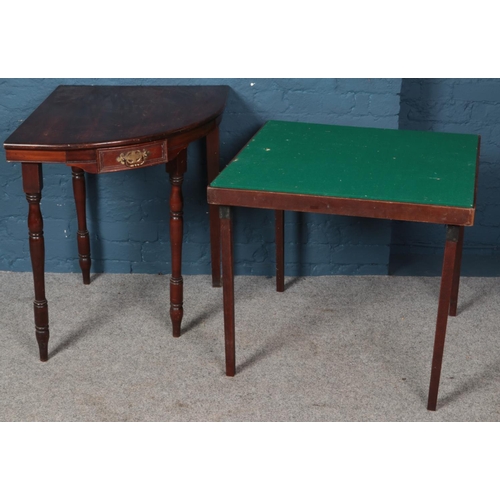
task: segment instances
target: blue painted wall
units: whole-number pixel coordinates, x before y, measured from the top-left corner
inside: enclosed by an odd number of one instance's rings
[[[267,119],[277,119],[322,123],[397,128],[399,123],[401,79],[119,79],[0,79],[0,138],[5,139],[58,84],[155,85],[226,84],[232,88],[221,126],[221,157],[224,164],[230,160]],[[87,177],[88,219],[94,272],[169,273],[170,255],[168,231],[168,199],[170,188],[163,166]],[[286,271],[288,275],[349,274],[387,274],[390,254],[391,222],[307,214],[286,213]],[[72,192],[71,171],[65,165],[44,165],[44,187],[42,205],[46,239],[46,271],[79,272],[76,243],[76,217]],[[202,143],[195,143],[188,149],[188,169],[183,188],[185,203],[185,230],[183,252],[183,274],[210,273],[208,223]],[[0,270],[30,271],[26,221],[27,205],[22,189],[19,164],[6,162],[4,152],[0,158]],[[238,274],[274,275],[274,221],[272,212],[240,209],[235,213],[235,266]]]
[[[0,139],[5,139],[58,84],[123,84],[152,85],[227,84],[232,88],[221,126],[221,154],[223,163],[227,163],[266,120],[273,119],[422,130],[474,133],[482,135],[482,149],[478,191],[476,225],[465,232],[463,273],[471,275],[500,275],[500,174],[500,79],[494,79],[133,79],[0,79]],[[304,214],[286,213],[286,271],[288,275],[344,274],[439,274],[444,240],[443,226]],[[169,272],[168,199],[170,188],[163,166],[133,171],[88,177],[88,219],[92,242],[93,272]],[[70,171],[66,166],[49,164],[44,167],[45,177],[42,206],[45,222],[47,271],[79,272],[76,244],[76,221]],[[27,205],[22,189],[19,163],[6,163],[3,149],[0,158],[0,270],[30,271],[26,221]],[[209,244],[202,143],[195,143],[189,149],[189,166],[184,185],[185,209],[184,274],[209,273]],[[274,271],[273,216],[272,212],[240,209],[236,211],[235,233],[235,258],[237,273],[273,275]]]

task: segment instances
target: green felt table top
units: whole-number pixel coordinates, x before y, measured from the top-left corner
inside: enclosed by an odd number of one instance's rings
[[[313,195],[472,208],[474,203],[478,135],[338,126],[276,121],[268,121],[234,160],[227,166],[211,184],[212,187]]]

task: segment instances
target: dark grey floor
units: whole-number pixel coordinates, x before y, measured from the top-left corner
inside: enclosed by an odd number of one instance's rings
[[[51,333],[49,362],[39,362],[33,323],[31,273],[0,272],[2,348],[0,352],[0,421],[500,421],[500,278],[462,278],[458,316],[449,320],[437,413],[426,411],[426,405],[440,278],[393,276],[360,277],[344,276],[287,278],[285,294],[274,292],[274,280],[261,277],[236,276],[237,375],[232,379],[224,376],[222,289],[211,289],[209,276],[185,276],[185,310],[182,338],[172,338],[168,313],[168,277],[155,275],[94,275],[90,286],[82,285],[78,274],[46,274]]]

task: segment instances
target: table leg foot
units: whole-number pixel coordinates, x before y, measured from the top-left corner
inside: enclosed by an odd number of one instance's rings
[[[22,163],[23,188],[29,205],[28,220],[29,244],[33,275],[35,296],[34,307],[35,332],[39,348],[40,361],[48,361],[49,322],[48,313],[48,304],[45,295],[44,266],[45,255],[43,229],[43,220],[40,208],[41,193],[43,185],[42,178],[42,164]]]
[[[183,281],[181,272],[182,260],[183,218],[183,205],[182,186],[184,173],[186,169],[187,150],[183,149],[166,169],[169,171],[171,187],[170,202],[170,233],[172,272],[170,283],[170,315],[172,323],[173,337],[179,337],[181,333],[181,325],[183,314]]]
[[[49,331],[48,324],[46,327],[35,327],[36,335],[37,342],[39,347],[39,351],[40,361],[45,362],[48,360],[48,353]],[[34,308],[35,306],[35,316],[36,314],[36,308],[39,307],[35,301]],[[47,304],[45,300],[45,309],[47,309]]]
[[[230,207],[220,207],[220,224],[221,236],[222,258],[223,293],[224,315],[225,353],[226,365],[226,376],[235,376],[235,329],[234,306],[234,279],[233,256],[232,229],[232,224],[231,211]]]
[[[461,229],[457,226],[447,226],[446,242],[443,263],[441,283],[435,336],[428,401],[427,409],[431,411],[436,410],[443,355],[447,325],[448,315],[450,308],[450,304],[458,254],[458,242]]]
[[[90,270],[91,266],[90,247],[90,240],[86,222],[86,197],[85,174],[83,170],[76,167],[72,167],[73,190],[76,208],[78,224],[77,241],[79,256],[79,262],[82,273],[83,283],[86,284],[90,284]]]
[[[178,280],[171,278],[170,283],[170,293],[171,297],[170,310],[170,316],[172,324],[172,331],[174,337],[180,337],[181,333],[181,324],[183,317],[182,294],[182,290],[183,286],[182,279]],[[179,294],[181,298],[179,300]]]

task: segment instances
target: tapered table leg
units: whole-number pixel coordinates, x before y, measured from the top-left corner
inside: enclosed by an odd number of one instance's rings
[[[90,270],[91,266],[90,247],[90,242],[89,233],[87,229],[86,216],[86,198],[85,175],[83,170],[76,167],[72,167],[73,189],[77,215],[78,225],[77,240],[79,256],[79,262],[82,273],[83,281],[84,284],[90,284]]]
[[[186,170],[187,154],[187,149],[183,149],[173,161],[167,164],[167,170],[169,173],[171,186],[170,203],[170,235],[171,251],[172,273],[170,280],[170,314],[174,337],[179,337],[181,332],[181,324],[183,316],[183,280],[181,272],[182,262],[183,217],[183,205],[182,186],[184,174]]]
[[[449,316],[457,316],[458,291],[459,291],[460,274],[462,255],[463,244],[464,234],[464,227],[460,225],[459,229],[459,233],[457,245],[457,253],[454,270],[452,290],[450,307]]]
[[[235,376],[235,330],[234,307],[234,281],[233,258],[232,227],[231,211],[230,207],[220,207],[220,227],[221,231],[222,263],[223,297],[224,317],[225,347],[226,369],[226,376]]]
[[[219,217],[218,207],[214,205],[209,205],[209,217],[210,237],[211,253],[212,283],[213,287],[221,287],[221,270],[220,263],[221,255],[220,240]],[[219,135],[219,126],[212,130],[206,137],[207,165],[207,174],[209,184],[216,178],[220,170],[220,163],[219,150],[220,146]]]
[[[44,249],[43,220],[40,208],[41,192],[43,187],[42,176],[42,164],[23,163],[22,167],[23,189],[29,204],[28,221],[30,254],[31,258],[34,281],[35,300],[34,301],[34,315],[36,336],[39,348],[40,361],[48,361],[49,322],[48,319],[48,304],[45,296],[44,265],[45,256]]]
[[[276,289],[279,293],[284,291],[284,211],[280,210],[275,210],[275,234],[276,256]]]
[[[458,243],[461,229],[457,226],[448,226],[447,231],[439,299],[434,346],[428,401],[428,410],[435,411],[436,408],[444,348],[448,316],[449,312],[457,260],[458,256]]]

